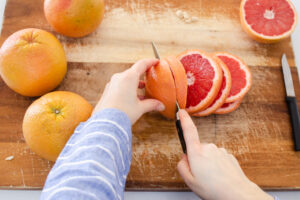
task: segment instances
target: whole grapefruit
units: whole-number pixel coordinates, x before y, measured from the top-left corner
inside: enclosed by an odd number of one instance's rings
[[[47,20],[50,24],[57,32],[70,37],[82,37],[87,35],[94,31],[98,27],[102,20],[104,16],[104,0],[44,0],[44,9],[45,15]]]
[[[67,63],[65,53],[63,48],[59,41],[51,34],[43,30],[30,28],[16,32],[7,38],[0,50],[0,74],[5,83],[13,90],[18,93],[25,96],[40,96],[52,90],[58,86],[65,76],[67,69]]]
[[[72,92],[60,91],[56,91],[47,94],[39,98],[30,105],[25,114],[23,121],[23,134],[26,142],[33,151],[40,156],[54,162],[64,147],[69,138],[73,133],[79,123],[85,121],[90,117],[93,108],[84,98]]]

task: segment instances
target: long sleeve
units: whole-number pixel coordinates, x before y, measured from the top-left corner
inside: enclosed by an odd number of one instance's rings
[[[95,114],[87,121],[79,125],[65,146],[48,176],[41,196],[42,200],[73,200],[119,199],[123,199],[126,179],[130,168],[131,158],[131,124],[129,119],[125,113],[115,109],[105,109]]]

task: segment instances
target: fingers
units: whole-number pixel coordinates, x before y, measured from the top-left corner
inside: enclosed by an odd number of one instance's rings
[[[227,150],[224,148],[219,148],[219,150],[225,154],[227,154]]]
[[[159,61],[158,59],[143,59],[138,61],[131,67],[130,71],[133,71],[138,74],[136,75],[139,77],[144,73],[145,73],[147,69],[151,67],[156,65]]]
[[[138,99],[140,100],[144,100],[146,97],[143,95],[138,95]]]
[[[145,88],[145,81],[141,80],[139,82],[138,88],[141,89]]]
[[[152,111],[162,111],[166,108],[165,107],[160,101],[153,99],[146,99],[141,101],[140,100],[140,105],[142,113],[142,114]]]
[[[200,142],[197,129],[188,113],[184,110],[182,108],[179,112],[179,116],[181,121],[182,128],[184,133],[184,137],[186,144],[188,152],[192,151],[194,149],[199,147],[200,146]]]
[[[194,180],[194,178],[191,172],[187,156],[184,154],[181,160],[178,162],[177,167],[179,173],[184,180],[185,182],[188,186],[191,185]]]

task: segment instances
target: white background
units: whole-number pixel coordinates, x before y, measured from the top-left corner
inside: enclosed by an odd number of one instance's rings
[[[191,192],[125,192],[125,199],[136,200],[151,200],[155,199],[164,200],[170,199],[175,200],[195,200],[199,198]],[[32,200],[39,199],[41,191],[35,191],[13,190],[0,190],[0,200]],[[292,36],[293,45],[296,58],[296,63],[300,65],[300,22],[295,31]],[[269,192],[269,193],[277,196],[282,200],[293,200],[300,199],[300,191],[280,191],[276,192]],[[6,0],[0,0],[0,31],[2,27],[3,16]],[[300,0],[292,0],[299,14],[300,15]],[[298,71],[300,71],[299,69],[298,67]],[[299,168],[300,171],[300,165]]]

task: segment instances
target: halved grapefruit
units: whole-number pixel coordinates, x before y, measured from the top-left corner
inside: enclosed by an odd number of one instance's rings
[[[223,75],[221,67],[218,64],[212,57],[205,53],[199,50],[187,50],[179,55],[178,58],[181,62],[186,71],[188,88],[187,95],[187,99],[186,110],[190,113],[194,113],[203,110],[209,106],[213,101],[216,97],[220,89],[222,82]]]
[[[224,101],[227,103],[234,102],[238,100],[243,98],[244,96],[249,90],[252,84],[252,76],[250,70],[244,62],[239,58],[228,53],[222,52],[220,53],[216,53],[215,55],[225,63],[229,70],[231,74],[231,81],[232,81],[231,85],[231,89],[229,94],[226,100]]]
[[[242,101],[242,99],[240,99],[234,102],[229,103],[225,103],[218,109],[213,113],[217,114],[226,114],[231,112],[237,109],[241,103]]]
[[[165,106],[165,110],[160,113],[167,118],[173,119],[175,118],[176,106],[176,99],[180,107],[180,108],[184,109],[186,104],[187,90],[187,80],[185,70],[180,62],[177,58],[173,57],[169,57],[165,59],[161,59],[159,63],[155,66],[148,69],[146,73],[145,82],[146,96],[157,99],[162,102]]]
[[[281,40],[291,35],[295,28],[297,23],[297,14],[295,8],[290,0],[242,0],[240,7],[240,18],[243,29],[249,34],[249,36],[258,41],[264,43],[273,43]]]
[[[211,114],[221,107],[224,103],[230,92],[231,88],[231,76],[230,72],[228,68],[217,56],[213,54],[213,57],[217,62],[221,68],[223,72],[223,78],[221,87],[217,95],[217,96],[211,105],[204,110],[193,114],[193,116],[197,116],[199,117],[203,116],[207,116]]]

